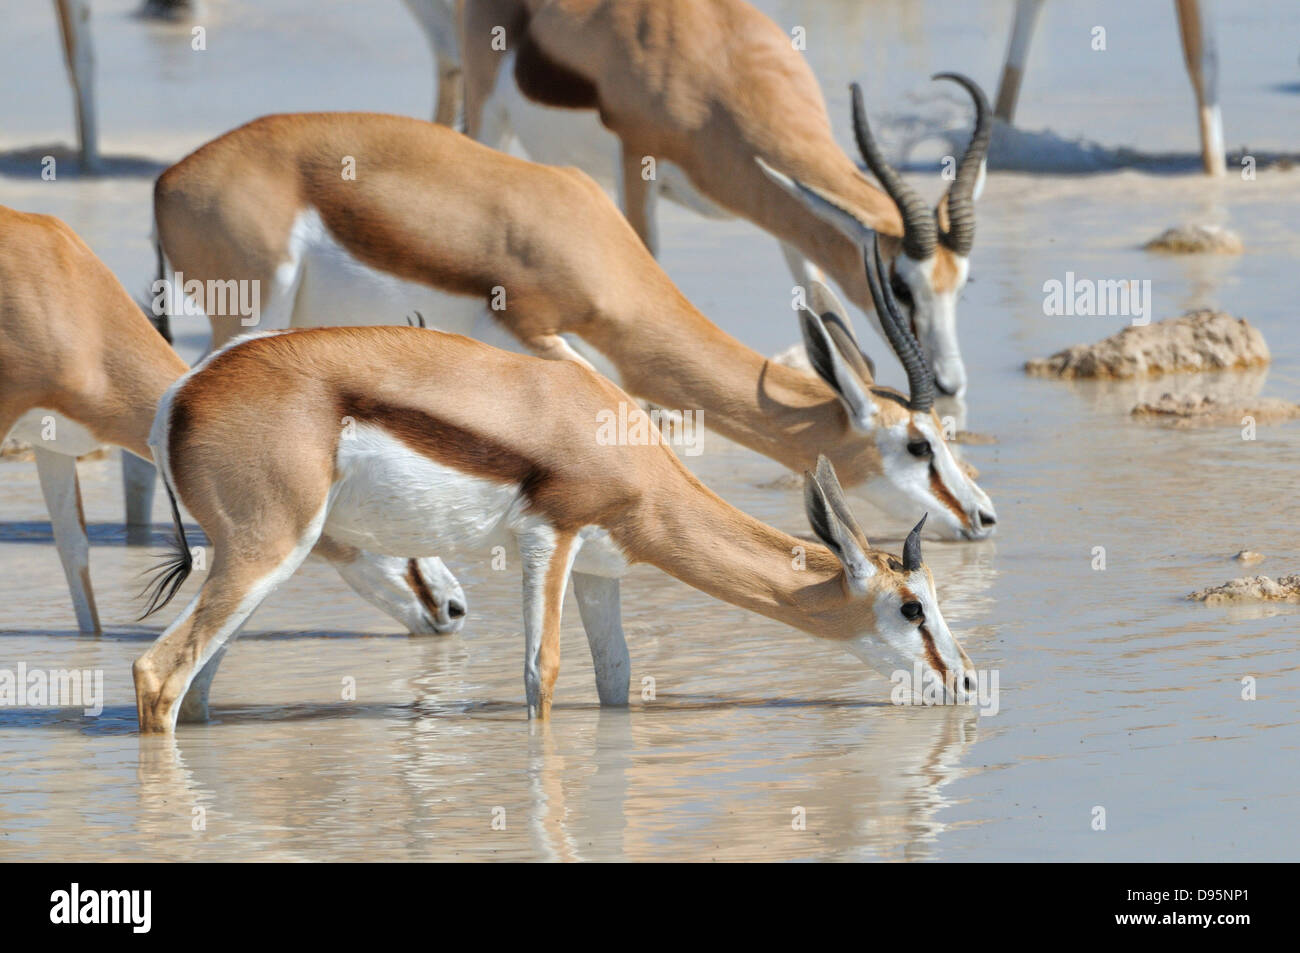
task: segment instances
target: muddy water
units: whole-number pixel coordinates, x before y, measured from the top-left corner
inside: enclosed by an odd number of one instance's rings
[[[993,175],[982,200],[973,278],[961,306],[962,341],[972,380],[967,425],[998,442],[964,449],[999,508],[999,535],[984,544],[925,543],[947,619],[979,666],[999,672],[999,711],[891,707],[887,681],[840,652],[639,567],[625,583],[624,612],[636,690],[653,680],[653,696],[615,713],[597,708],[586,643],[569,603],[556,714],[550,727],[531,731],[523,716],[517,567],[458,565],[473,613],[463,634],[410,638],[344,588],[327,566],[309,564],[266,602],[228,655],[213,689],[214,721],[165,741],[136,737],[129,665],[166,620],[137,625],[139,573],[151,564],[149,550],[124,546],[116,457],[81,464],[96,589],[107,632],[97,639],[77,635],[31,463],[0,462],[0,667],[102,669],[106,707],[93,719],[76,709],[0,709],[0,859],[556,859],[1294,859],[1300,791],[1297,608],[1211,609],[1185,601],[1185,593],[1244,573],[1300,571],[1300,424],[1262,427],[1252,442],[1234,428],[1177,432],[1127,419],[1129,407],[1175,387],[1300,399],[1300,346],[1295,333],[1298,174],[1267,170],[1251,183],[1125,172],[1086,177]],[[267,109],[373,106],[423,115],[432,99],[426,57],[402,10],[331,5],[332,16],[271,18],[252,4],[220,4],[206,54],[177,53],[175,35],[123,18],[129,3],[100,4],[106,151],[165,163],[219,130]],[[1028,379],[1023,360],[1114,332],[1123,317],[1044,317],[1042,283],[1078,277],[1151,280],[1155,318],[1210,305],[1246,316],[1265,332],[1275,363],[1261,376],[1103,385]],[[1110,24],[1112,64],[1067,84],[1090,60],[1068,52],[1077,24],[1049,11],[1039,42],[1067,52],[1035,59],[1042,99],[1024,98],[1025,123],[1155,152],[1195,144],[1171,23],[1116,3],[1093,3],[1082,19]],[[941,18],[932,6],[766,3],[782,23],[807,22],[811,56],[832,98],[886,34],[907,37],[889,61],[897,75],[869,75],[874,87],[905,94],[934,68],[959,66],[992,86],[1003,28]],[[774,352],[795,340],[788,279],[774,243],[739,223],[708,223],[665,208],[663,264],[707,314],[757,348]],[[63,215],[136,292],[149,280],[148,175],[42,182],[7,154],[0,203]],[[1296,149],[1295,49],[1264,49],[1247,77],[1240,52],[1266,15],[1296,21],[1281,4],[1226,15],[1223,36],[1229,140]],[[2,38],[28,82],[0,148],[64,138],[68,117],[51,17],[36,4]],[[804,531],[798,491],[772,486],[780,467],[710,435],[689,465],[731,502],[788,531]],[[1222,260],[1152,258],[1138,246],[1171,223],[1191,220],[1223,223],[1243,233],[1247,254]],[[872,538],[896,549],[905,526],[858,505]],[[1227,557],[1245,547],[1267,554],[1264,564],[1244,570]],[[203,347],[200,328],[180,327],[187,357]],[[1243,677],[1257,679],[1257,700],[1242,701]],[[898,383],[899,368],[881,359],[885,381]],[[1106,831],[1092,829],[1096,807],[1105,808]],[[878,30],[860,15],[878,9]]]

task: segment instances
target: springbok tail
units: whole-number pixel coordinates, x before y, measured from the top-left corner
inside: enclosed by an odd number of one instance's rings
[[[175,532],[171,542],[170,551],[164,554],[158,566],[148,572],[154,576],[137,598],[147,598],[145,610],[137,621],[143,620],[168,604],[191,573],[193,568],[193,557],[189,546],[176,497],[165,471],[161,468],[163,486],[167,492],[173,517]]]

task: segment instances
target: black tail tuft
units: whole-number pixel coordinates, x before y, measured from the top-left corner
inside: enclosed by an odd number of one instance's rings
[[[165,300],[171,301],[171,294],[166,290],[167,285],[158,283],[169,281],[168,276],[164,274],[164,259],[160,242],[155,239],[156,265],[156,274],[158,281],[152,286],[150,294],[145,297],[148,303],[137,301],[145,316],[163,338],[170,345],[174,345],[169,314],[165,307],[160,311],[156,305],[159,294],[167,295]]]
[[[177,501],[169,482],[164,477],[163,484],[167,492],[171,507],[175,530],[170,551],[163,556],[160,564],[149,572],[154,576],[137,598],[148,598],[145,610],[137,621],[143,620],[168,604],[193,570],[193,558],[188,543]]]

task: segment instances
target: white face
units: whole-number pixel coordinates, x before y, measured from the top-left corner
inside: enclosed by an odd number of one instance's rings
[[[409,632],[419,634],[447,634],[459,631],[463,626],[467,610],[466,599],[459,583],[438,557],[411,559],[376,555],[361,550],[356,559],[347,564],[335,564],[341,575],[358,594],[405,626]]]
[[[979,540],[993,534],[996,515],[991,499],[966,474],[953,456],[931,413],[911,412],[910,421],[879,428],[873,434],[882,459],[882,473],[865,484],[865,493],[874,505],[900,518],[914,520],[922,513],[930,514],[927,523],[946,539]],[[954,501],[961,513],[953,511]]]
[[[892,678],[897,671],[906,672],[915,695],[920,696],[923,690],[938,696],[939,685],[944,687],[941,696],[944,702],[965,700],[964,693],[975,691],[975,672],[973,664],[949,630],[940,611],[931,576],[922,568],[907,574],[900,587],[889,586],[879,593],[872,607],[874,630],[845,643],[848,650],[885,677]],[[924,683],[915,685],[914,678],[918,665]]]
[[[934,277],[937,255],[920,262],[900,252],[894,261],[894,272],[891,287],[905,318],[910,318],[923,352],[931,366],[937,391],[948,396],[963,396],[966,390],[966,374],[958,342],[956,320],[957,300],[967,281],[969,270],[968,258],[952,255],[957,274],[951,288],[940,290],[934,289]]]

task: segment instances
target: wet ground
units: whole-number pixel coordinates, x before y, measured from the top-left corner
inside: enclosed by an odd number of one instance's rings
[[[1163,859],[1295,859],[1300,798],[1300,606],[1212,608],[1185,600],[1186,593],[1241,575],[1300,571],[1300,424],[1177,431],[1129,419],[1130,407],[1173,389],[1300,399],[1295,273],[1300,172],[1271,169],[1221,182],[1147,168],[1094,175],[993,174],[987,184],[960,331],[971,379],[967,425],[997,442],[964,448],[998,507],[999,533],[984,544],[925,543],[947,619],[979,666],[999,672],[999,711],[891,707],[888,682],[842,652],[710,598],[646,567],[632,571],[622,600],[636,690],[652,678],[654,694],[622,712],[598,709],[586,645],[570,601],[556,711],[550,727],[531,731],[524,718],[517,575],[456,564],[472,605],[465,632],[449,638],[407,636],[345,588],[327,566],[308,564],[256,614],[228,655],[213,689],[214,721],[164,740],[137,737],[129,665],[167,620],[137,624],[139,573],[153,564],[149,548],[124,546],[117,455],[80,465],[104,636],[77,634],[31,462],[0,462],[0,668],[91,668],[105,672],[105,711],[0,708],[0,858],[9,859]],[[0,203],[63,216],[138,294],[152,275],[148,197],[153,173],[208,137],[266,110],[364,107],[427,115],[433,99],[428,53],[401,6],[216,2],[204,53],[189,50],[188,32],[129,19],[132,3],[96,3],[105,153],[123,158],[109,178],[41,180],[26,157],[70,136],[71,118],[52,11],[34,3],[5,28],[0,60],[23,94],[2,107]],[[1048,4],[1021,104],[1023,126],[1152,153],[1193,153],[1194,116],[1168,4]],[[847,142],[845,82],[864,78],[888,142],[966,115],[923,80],[938,68],[962,68],[993,89],[1010,6],[949,18],[946,4],[761,3],[784,25],[803,24],[843,142]],[[1261,327],[1275,359],[1264,375],[1099,384],[1029,379],[1023,361],[1118,331],[1124,317],[1045,317],[1043,283],[1070,272],[1087,278],[1150,280],[1156,320],[1195,307],[1225,308]],[[796,340],[787,275],[774,242],[744,224],[705,221],[663,206],[663,264],[704,313],[769,354]],[[1225,123],[1230,143],[1279,152],[1300,148],[1296,13],[1285,3],[1221,5]],[[710,435],[690,466],[732,503],[790,532],[805,530],[799,492],[772,486],[782,468]],[[1243,235],[1245,255],[1227,258],[1150,256],[1141,243],[1184,220],[1225,224]],[[872,540],[896,549],[905,526],[857,505]],[[202,348],[201,328],[179,327],[188,358]],[[1108,26],[1108,52],[1086,48],[1092,25]],[[1250,568],[1229,559],[1245,547],[1268,556]],[[937,196],[938,176],[916,172],[917,187]],[[902,381],[896,364],[879,360],[886,383]],[[1256,700],[1242,700],[1245,677],[1255,678]]]

